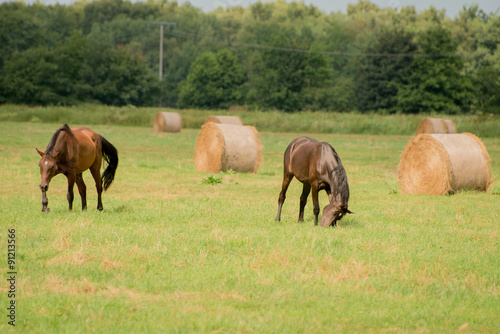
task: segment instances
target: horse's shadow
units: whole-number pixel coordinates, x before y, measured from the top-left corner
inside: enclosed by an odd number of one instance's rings
[[[336,225],[342,228],[361,228],[363,227],[363,223],[358,221],[357,219],[345,219],[347,220],[338,221]]]

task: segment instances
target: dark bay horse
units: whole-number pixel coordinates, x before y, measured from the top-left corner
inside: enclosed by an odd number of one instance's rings
[[[102,190],[107,190],[113,181],[118,164],[118,153],[115,147],[103,137],[86,127],[78,127],[70,129],[68,125],[64,124],[53,135],[44,153],[37,150],[41,157],[39,162],[41,178],[40,188],[42,192],[42,212],[49,212],[48,206],[48,200],[46,194],[50,182],[53,177],[59,174],[66,175],[68,182],[68,187],[67,198],[69,205],[71,211],[74,197],[73,190],[76,181],[81,198],[83,211],[87,208],[86,197],[86,186],[83,180],[82,173],[89,169],[95,181],[98,197],[97,209],[102,211],[103,207],[101,198]],[[108,164],[101,177],[100,172],[103,158]]]
[[[288,187],[294,176],[303,184],[303,190],[300,199],[299,223],[303,221],[304,209],[307,202],[307,198],[312,189],[313,209],[315,220],[315,225],[317,225],[319,212],[318,191],[325,190],[328,195],[330,203],[323,210],[320,226],[327,227],[331,225],[335,226],[337,221],[341,219],[346,213],[353,213],[348,209],[349,191],[349,187],[345,170],[338,155],[331,145],[325,142],[319,142],[314,139],[307,137],[298,137],[289,144],[284,155],[284,176],[281,190],[278,202],[279,205],[276,220],[280,222],[282,206],[285,200]]]

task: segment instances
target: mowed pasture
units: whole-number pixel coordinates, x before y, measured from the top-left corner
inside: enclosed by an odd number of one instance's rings
[[[218,333],[241,332],[272,333],[397,332],[445,333],[450,332],[498,333],[500,329],[499,279],[500,267],[500,137],[482,138],[490,154],[493,184],[488,193],[462,192],[449,196],[401,195],[396,172],[400,155],[411,136],[398,136],[260,132],[263,149],[263,162],[257,174],[221,173],[217,174],[196,172],[194,164],[194,149],[199,129],[183,129],[181,133],[154,133],[152,128],[103,125],[89,126],[118,148],[120,160],[115,182],[103,196],[104,212],[96,211],[96,193],[91,175],[86,171],[88,211],[80,211],[80,198],[75,188],[74,211],[69,212],[66,197],[66,178],[60,175],[52,180],[48,193],[50,213],[42,213],[37,147],[43,151],[59,123],[0,122],[0,199],[2,267],[6,277],[7,230],[15,227],[17,240],[16,331],[35,333],[60,332],[129,332]],[[283,209],[281,222],[274,222],[283,173],[283,153],[289,142],[301,134],[331,143],[341,158],[348,175],[351,193],[349,208],[355,214],[346,216],[335,228],[314,227],[311,198],[305,208],[305,223],[297,223],[301,183],[292,180]],[[7,284],[0,284],[1,332],[7,331]],[[321,210],[328,201],[324,190],[319,197]],[[222,183],[206,184],[209,177],[221,179]]]

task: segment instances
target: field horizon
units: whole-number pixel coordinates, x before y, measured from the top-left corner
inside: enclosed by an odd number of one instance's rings
[[[450,119],[454,124],[458,132],[470,132],[482,138],[491,138],[500,137],[500,115],[490,114],[470,114],[458,115],[436,114],[387,114],[348,112],[322,112],[304,111],[291,113],[279,111],[212,110],[162,108],[155,107],[141,108],[132,106],[118,107],[90,104],[69,107],[61,106],[37,107],[5,104],[0,106],[0,121],[27,122],[33,124],[47,123],[92,126],[115,125],[151,128],[157,112],[161,111],[176,112],[182,117],[182,129],[199,129],[208,117],[212,115],[230,115],[239,116],[245,125],[253,125],[260,131],[283,133],[353,134],[378,135],[398,135],[409,136],[414,135],[419,124],[423,118],[428,117]]]

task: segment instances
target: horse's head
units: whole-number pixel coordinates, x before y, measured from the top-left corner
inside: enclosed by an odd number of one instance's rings
[[[42,157],[39,162],[40,172],[41,176],[41,180],[40,189],[44,192],[48,191],[48,186],[52,178],[60,172],[58,169],[56,157],[58,156],[59,152],[51,154],[46,154],[37,149],[37,151],[40,155]]]
[[[354,213],[347,209],[347,205],[341,204],[336,203],[338,202],[334,202],[324,207],[323,214],[320,222],[320,226],[325,227],[331,226],[335,226],[337,221],[343,218],[344,215]]]

